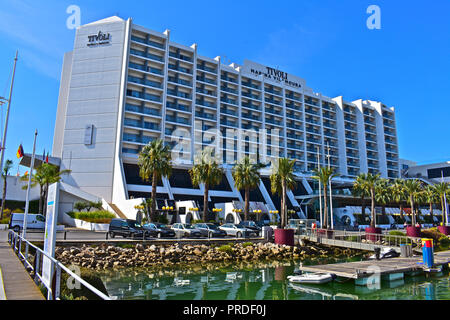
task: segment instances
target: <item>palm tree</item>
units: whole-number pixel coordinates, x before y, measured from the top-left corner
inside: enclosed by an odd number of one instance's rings
[[[201,184],[204,184],[204,192],[203,215],[203,221],[206,222],[207,220],[209,189],[214,186],[218,185],[221,181],[224,173],[215,158],[211,157],[211,153],[210,148],[206,148],[197,158],[193,167],[189,172],[192,180],[192,184],[197,187]]]
[[[278,161],[274,167],[272,173],[270,177],[271,183],[271,190],[274,195],[276,193],[281,194],[281,228],[284,228],[286,226],[287,214],[286,195],[289,188],[291,190],[295,188],[296,183],[294,179],[294,167],[296,160],[292,160],[285,158],[279,158]]]
[[[54,165],[47,163],[43,163],[38,167],[37,167],[34,175],[32,175],[32,182],[31,187],[38,185],[40,186],[39,212],[39,213],[46,214],[46,208],[45,204],[47,203],[48,190],[49,186],[60,181],[63,175],[71,172],[71,170],[60,170],[60,168]],[[27,174],[21,178],[22,181],[26,181],[29,179]],[[27,185],[21,188],[23,189],[27,189]]]
[[[425,197],[427,202],[429,205],[429,209],[430,213],[431,221],[434,221],[433,217],[433,204],[437,202],[439,197],[438,196],[433,186],[428,185],[423,191],[424,197]]]
[[[365,211],[366,207],[365,202],[365,198],[370,196],[370,191],[366,183],[365,174],[360,174],[360,175],[356,177],[355,182],[353,185],[352,192],[353,196],[362,198],[361,199],[362,213],[362,220],[365,221]]]
[[[159,139],[152,141],[144,147],[139,154],[138,160],[138,164],[140,168],[139,175],[145,181],[149,181],[151,176],[152,181],[150,222],[154,222],[156,218],[156,198],[158,182],[164,177],[169,177],[172,171],[171,158],[171,152],[170,147],[164,144],[163,140]]]
[[[338,175],[334,173],[334,168],[322,167],[319,169],[315,169],[313,170],[314,174],[312,178],[319,181],[323,187],[324,203],[324,218],[323,220],[324,224],[323,228],[328,229],[328,187],[330,180],[331,180]],[[333,214],[332,211],[331,214]]]
[[[250,157],[246,156],[233,168],[232,174],[235,181],[235,187],[239,190],[245,189],[244,220],[248,220],[249,209],[250,195],[250,190],[257,188],[260,182],[261,176],[259,170],[265,166],[257,163],[251,163]]]
[[[412,222],[412,226],[415,226],[416,224],[415,202],[416,201],[419,194],[422,190],[422,186],[419,180],[415,179],[411,180],[412,179],[409,179],[404,182],[405,191],[409,199],[410,204],[411,206]]]
[[[450,194],[450,184],[446,182],[442,182],[434,185],[434,189],[440,200],[442,212],[442,222],[445,226],[445,220],[447,207],[446,209],[444,201],[446,195]]]
[[[376,226],[376,222],[375,201],[375,188],[377,184],[377,183],[380,179],[380,174],[375,175],[371,173],[366,173],[368,174],[361,174],[357,177],[359,178],[359,183],[361,183],[367,191],[368,190],[370,198],[371,198],[371,221],[370,226],[373,228],[377,227]]]
[[[13,161],[8,159],[7,161],[6,159],[5,165],[3,169],[2,175],[3,181],[3,191],[1,207],[0,220],[2,220],[4,211],[6,198],[7,186],[7,178],[11,169],[13,165]]]
[[[404,187],[404,180],[400,179],[396,179],[392,185],[391,184],[390,190],[392,198],[392,200],[398,203],[399,204],[400,214],[403,219],[403,203],[406,199],[407,198],[406,193]]]
[[[382,211],[382,215],[385,216],[386,214],[386,209],[385,211],[386,206],[391,200],[392,196],[390,190],[389,180],[385,179],[381,179],[376,183],[375,190],[375,199],[377,203],[381,205]]]

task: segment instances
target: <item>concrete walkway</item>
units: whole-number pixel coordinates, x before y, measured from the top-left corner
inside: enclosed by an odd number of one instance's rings
[[[44,297],[12,249],[7,242],[1,241],[0,244],[0,266],[3,282],[3,288],[0,288],[0,291],[4,290],[7,300],[45,300]],[[2,285],[0,281],[0,287]]]

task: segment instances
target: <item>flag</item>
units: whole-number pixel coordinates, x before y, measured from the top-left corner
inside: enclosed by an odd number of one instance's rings
[[[17,158],[19,158],[19,159],[23,157],[24,155],[24,153],[23,148],[21,143],[20,145],[17,152]]]
[[[48,165],[49,162],[49,155],[47,151],[47,155],[45,161]]]
[[[29,172],[27,170],[24,175],[25,176],[27,176]]]

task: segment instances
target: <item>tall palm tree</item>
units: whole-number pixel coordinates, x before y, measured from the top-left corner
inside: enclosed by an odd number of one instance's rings
[[[435,220],[433,218],[433,205],[437,202],[439,197],[438,196],[433,186],[427,185],[423,191],[423,193],[427,203],[429,204],[429,208],[431,220],[431,221]]]
[[[386,205],[391,201],[392,197],[390,187],[389,180],[385,179],[381,179],[376,183],[375,190],[375,199],[377,203],[381,205],[382,211],[382,215],[385,216],[386,214]]]
[[[211,157],[211,153],[210,148],[206,148],[197,158],[193,167],[189,171],[193,185],[197,187],[201,184],[204,184],[204,193],[203,216],[203,221],[206,222],[207,220],[209,189],[221,183],[224,172],[219,166],[218,162],[215,158]]]
[[[442,222],[445,226],[446,211],[447,209],[445,206],[444,199],[445,194],[447,197],[450,193],[450,184],[445,182],[441,182],[434,185],[434,189],[440,200],[442,212]]]
[[[72,170],[60,170],[60,168],[54,165],[47,163],[43,163],[38,167],[37,167],[35,172],[32,176],[32,182],[31,187],[39,185],[40,189],[39,208],[39,213],[46,214],[46,208],[45,204],[47,203],[48,190],[49,186],[60,181],[62,179],[62,175],[69,174]],[[21,179],[23,181],[28,181],[28,174],[22,176]],[[22,189],[27,189],[27,186],[23,186]]]
[[[334,168],[322,167],[319,169],[315,169],[313,170],[314,174],[312,178],[319,181],[323,187],[324,203],[324,220],[323,218],[324,226],[321,227],[327,229],[328,229],[328,187],[330,180],[331,180],[338,175],[334,173]],[[332,212],[329,214],[333,214]]]
[[[278,161],[274,167],[272,173],[270,177],[271,183],[271,190],[274,195],[276,193],[281,194],[281,228],[284,228],[286,226],[287,214],[286,195],[288,189],[293,190],[296,184],[294,177],[294,167],[296,160],[292,160],[285,158],[278,158]]]
[[[415,179],[406,179],[404,183],[405,191],[409,199],[410,204],[411,206],[412,222],[412,226],[416,226],[416,220],[415,203],[417,199],[417,198],[422,190],[422,186],[419,180]]]
[[[352,192],[353,196],[361,198],[362,214],[362,220],[365,221],[365,208],[366,210],[365,198],[370,196],[370,191],[366,182],[365,176],[367,176],[363,173],[356,177],[355,182],[353,185]]]
[[[392,185],[391,184],[390,190],[392,198],[392,200],[398,203],[399,204],[400,214],[403,219],[403,204],[407,197],[404,187],[404,180],[402,179],[396,179]]]
[[[158,139],[152,141],[144,147],[139,154],[138,163],[140,169],[139,174],[144,181],[149,181],[150,176],[152,180],[151,203],[150,218],[152,222],[156,221],[156,198],[158,182],[164,177],[169,177],[172,172],[172,167],[171,160],[172,162],[170,146],[165,145],[162,139]]]
[[[358,176],[360,183],[364,185],[367,190],[368,190],[371,201],[371,221],[370,226],[373,228],[377,227],[376,226],[376,222],[375,201],[375,188],[377,184],[377,183],[380,179],[380,174],[375,175],[371,173],[366,173],[368,174],[361,174]]]
[[[4,211],[6,198],[7,186],[7,178],[11,169],[13,165],[13,161],[8,159],[5,163],[2,174],[3,184],[3,191],[1,207],[0,220],[2,220]]]
[[[260,173],[260,169],[264,167],[264,165],[256,163],[252,163],[249,157],[247,156],[234,166],[232,173],[235,183],[235,187],[239,190],[245,189],[244,220],[248,220],[249,209],[250,195],[250,190],[257,188],[260,182],[261,177]]]

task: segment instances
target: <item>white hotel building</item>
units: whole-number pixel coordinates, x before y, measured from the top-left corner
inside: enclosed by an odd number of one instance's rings
[[[176,164],[172,177],[163,180],[158,187],[159,196],[176,200],[201,199],[204,190],[192,188],[187,171],[200,147],[211,144],[208,132],[221,132],[212,138],[228,160],[224,182],[209,194],[212,201],[242,200],[242,195],[234,189],[229,163],[245,155],[255,155],[253,147],[256,143],[262,162],[277,154],[296,160],[296,168],[300,183],[298,188],[289,194],[292,206],[298,206],[298,197],[313,192],[308,181],[311,170],[317,167],[318,151],[321,164],[328,164],[328,145],[330,164],[341,176],[342,181],[347,181],[362,172],[380,173],[385,178],[399,178],[398,150],[394,109],[386,107],[383,103],[366,100],[346,101],[341,97],[329,98],[308,88],[304,79],[249,61],[244,61],[243,65],[221,63],[221,57],[212,58],[201,56],[198,45],[187,46],[170,41],[170,31],[156,32],[116,16],[78,27],[73,50],[65,55],[61,81],[53,148],[53,157],[58,159],[62,169],[69,169],[73,172],[64,179],[64,183],[115,204],[134,198],[149,197],[152,185],[139,179],[137,161],[139,150],[151,140],[161,138],[172,145],[181,132],[188,132],[183,151],[184,160]],[[268,170],[258,190],[254,192],[255,201],[262,201],[275,209],[276,205],[268,184]],[[246,139],[251,131],[270,134],[260,134],[251,146]],[[227,136],[227,130],[245,130],[245,137]]]

